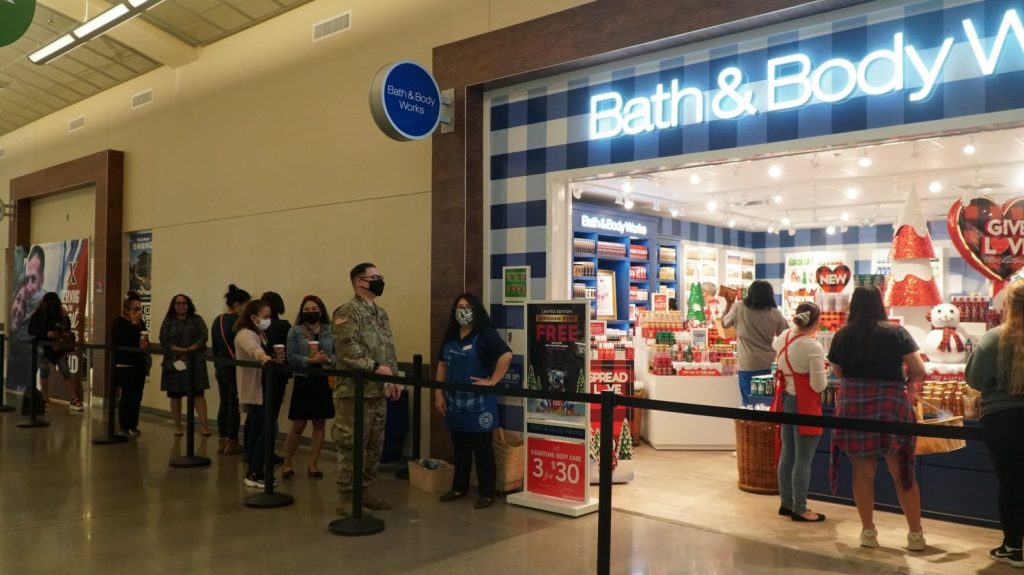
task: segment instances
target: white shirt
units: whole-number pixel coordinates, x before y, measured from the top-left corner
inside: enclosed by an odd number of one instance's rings
[[[811,336],[796,337],[797,333],[795,327],[785,331],[774,339],[772,345],[777,354],[785,345],[787,338],[795,338],[790,344],[786,354],[780,356],[776,359],[779,368],[787,378],[786,392],[791,395],[796,395],[796,389],[792,373],[810,373],[810,385],[813,390],[820,393],[826,389],[828,383],[825,367],[825,354],[821,345]],[[792,372],[786,362],[787,357],[793,368]]]

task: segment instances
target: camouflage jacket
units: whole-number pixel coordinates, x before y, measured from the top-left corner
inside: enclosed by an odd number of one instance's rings
[[[397,363],[392,330],[387,312],[381,307],[355,296],[352,300],[339,307],[334,313],[332,323],[338,369],[372,371],[375,363],[387,366],[397,373]],[[334,397],[354,397],[354,386],[350,378],[342,378],[334,390]],[[383,397],[383,383],[367,382],[364,393],[366,397]]]

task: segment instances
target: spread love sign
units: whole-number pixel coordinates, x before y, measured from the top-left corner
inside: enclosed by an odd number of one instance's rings
[[[947,216],[947,225],[952,242],[964,259],[985,276],[995,281],[1005,281],[1024,266],[1024,197],[1013,198],[1001,205],[987,196],[971,200],[966,206],[960,199],[953,204]]]
[[[828,293],[839,293],[843,291],[848,284],[851,278],[851,272],[848,266],[841,264],[833,268],[826,266],[821,266],[816,270],[815,277],[815,282],[820,286],[822,290]]]

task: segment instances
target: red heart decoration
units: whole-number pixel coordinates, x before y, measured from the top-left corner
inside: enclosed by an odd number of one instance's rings
[[[816,270],[815,277],[815,282],[820,286],[823,291],[830,293],[838,293],[843,291],[850,281],[852,274],[848,266],[841,264],[833,268],[826,266],[821,266]]]
[[[971,200],[966,207],[959,199],[952,205],[947,216],[947,226],[952,242],[964,259],[985,276],[996,281],[1004,281],[1024,266],[1024,225],[1019,229],[999,235],[989,234],[989,224],[994,221],[1015,223],[1024,220],[1024,197],[1013,198],[1001,205],[987,196]]]

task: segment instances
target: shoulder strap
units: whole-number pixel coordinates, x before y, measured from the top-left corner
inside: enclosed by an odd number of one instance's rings
[[[235,359],[235,353],[232,344],[228,340],[225,333],[224,326],[224,314],[219,315],[219,326],[221,335],[229,354],[232,359]]]
[[[791,338],[788,336],[785,344],[779,355],[785,354],[786,362],[791,374],[795,374],[796,373],[791,363],[789,353],[788,351],[791,344],[801,337],[804,337],[805,334],[801,334],[797,333],[796,336]]]

